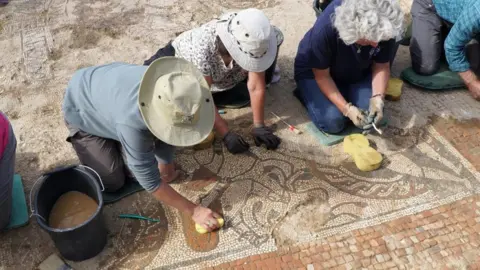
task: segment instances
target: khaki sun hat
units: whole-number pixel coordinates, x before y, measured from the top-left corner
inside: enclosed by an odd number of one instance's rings
[[[173,57],[163,57],[152,62],[143,76],[139,90],[138,101],[141,114],[148,128],[157,138],[166,143],[175,146],[191,146],[201,142],[208,137],[213,128],[215,116],[215,108],[208,84],[199,70],[192,64],[184,59]]]
[[[229,19],[219,20],[216,27],[217,34],[227,50],[238,65],[247,71],[254,72],[262,72],[268,69],[273,63],[275,59],[277,51],[277,40],[276,33],[265,14],[258,9],[250,8],[233,14]]]

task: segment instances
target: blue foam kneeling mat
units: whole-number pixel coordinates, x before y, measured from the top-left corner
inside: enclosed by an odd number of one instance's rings
[[[12,192],[12,207],[10,221],[9,225],[6,228],[6,230],[12,229],[20,227],[27,225],[29,221],[28,210],[26,201],[24,191],[22,180],[20,175],[16,174],[14,176]]]
[[[342,142],[345,137],[351,134],[361,133],[364,131],[358,128],[351,124],[345,128],[342,132],[335,134],[325,133],[319,130],[313,123],[314,122],[310,122],[306,124],[306,131],[313,136],[314,136],[317,141],[321,144],[327,146],[331,146]],[[384,117],[381,121],[379,126],[384,126],[387,124],[387,120]]]

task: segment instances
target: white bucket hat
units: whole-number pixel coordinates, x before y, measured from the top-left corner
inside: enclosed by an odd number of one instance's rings
[[[221,20],[217,22],[216,32],[233,59],[245,70],[253,72],[262,72],[266,70],[271,66],[275,59],[277,51],[277,41],[275,32],[268,19],[264,13],[260,10],[251,8],[252,9],[246,9],[234,14],[229,20]]]
[[[208,84],[199,70],[192,64],[184,59],[173,57],[164,57],[152,62],[144,74],[140,85],[138,99],[140,112],[149,130],[159,139],[168,144],[182,147],[194,145],[201,142],[208,137],[213,128],[215,116],[215,110],[213,101]]]

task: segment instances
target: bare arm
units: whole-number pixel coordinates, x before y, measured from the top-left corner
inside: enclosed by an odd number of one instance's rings
[[[476,81],[478,81],[478,79],[474,73],[469,68],[469,70],[462,72],[460,72],[458,73],[467,86],[468,88],[468,86]]]
[[[217,108],[215,108],[215,117],[214,128],[218,133],[221,137],[224,137],[229,130],[227,122],[222,118],[218,112]],[[205,80],[206,80],[210,87],[213,83],[211,76],[204,76]]]
[[[388,83],[390,76],[390,66],[389,62],[385,63],[374,63],[372,69],[372,96],[380,95],[384,96],[387,88],[388,87]]]
[[[266,87],[265,78],[265,72],[249,72],[247,87],[248,87],[251,101],[252,112],[253,116],[253,121],[255,126],[264,125],[264,108]]]
[[[467,71],[459,73],[460,77],[462,78],[472,95],[475,99],[480,101],[480,81],[476,76],[471,70],[467,70]]]
[[[164,203],[177,209],[181,212],[186,213],[190,216],[193,216],[194,210],[197,205],[188,200],[171,187],[168,183],[162,181],[160,185],[152,194],[159,201]]]
[[[325,96],[345,115],[346,106],[348,103],[338,89],[335,83],[330,75],[329,69],[313,69],[314,76],[317,83],[320,89]]]

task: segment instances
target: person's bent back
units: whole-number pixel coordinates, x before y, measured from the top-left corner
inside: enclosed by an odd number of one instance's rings
[[[186,60],[173,57],[164,57],[155,61],[149,67],[122,63],[115,63],[99,66],[90,67],[77,71],[68,85],[63,104],[64,118],[70,133],[67,139],[71,143],[81,163],[94,169],[101,176],[106,192],[114,192],[123,187],[126,181],[137,181],[147,191],[160,201],[190,215],[195,222],[210,230],[216,228],[219,215],[204,207],[191,202],[175,191],[168,183],[174,179],[174,147],[192,146],[204,140],[212,132],[215,116],[215,110],[208,84],[198,69]]]

